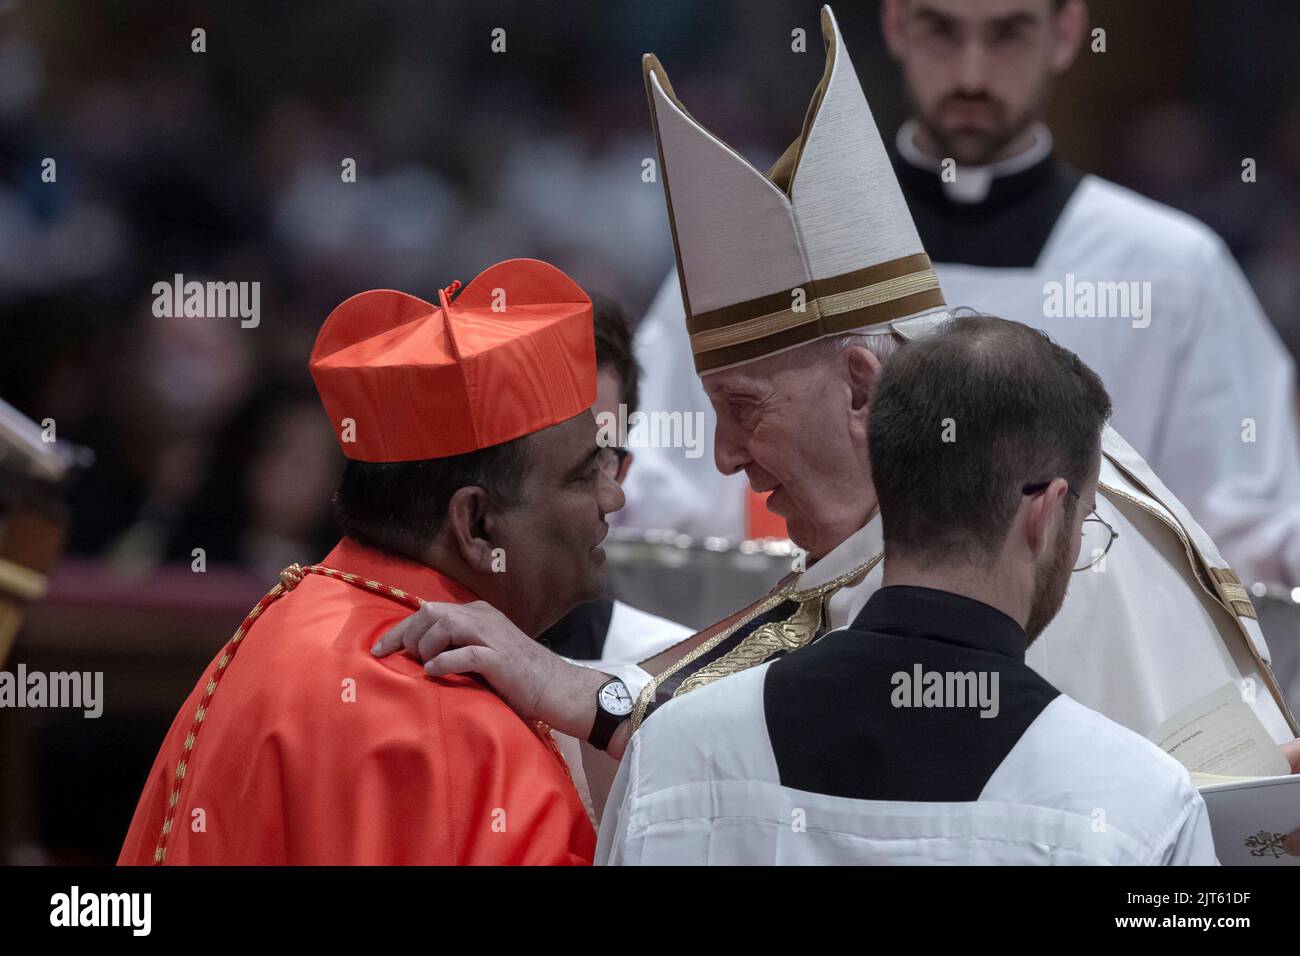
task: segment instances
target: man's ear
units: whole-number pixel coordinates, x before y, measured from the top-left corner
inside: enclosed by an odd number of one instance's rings
[[[852,393],[852,407],[855,411],[865,409],[868,403],[878,375],[881,369],[881,361],[871,350],[860,346],[854,346],[845,350]]]
[[[1064,522],[1064,507],[1062,500],[1067,493],[1068,483],[1062,478],[1055,478],[1043,492],[1037,495],[1025,497],[1021,506],[1028,508],[1025,523],[1025,532],[1026,544],[1036,556],[1042,553],[1056,537],[1058,525]]]
[[[495,510],[493,503],[485,490],[480,487],[471,485],[462,487],[454,492],[449,503],[444,529],[460,556],[471,569],[477,572],[487,573],[492,570],[492,552],[496,545],[493,539],[493,529]]]
[[[904,21],[905,13],[901,0],[885,0],[881,5],[881,27],[890,55],[896,62],[902,59],[905,44],[904,33]]]
[[[1058,76],[1066,72],[1074,62],[1086,35],[1089,17],[1087,7],[1083,0],[1069,0],[1052,16],[1049,26],[1053,33],[1053,46],[1051,56],[1051,67],[1053,75]]]

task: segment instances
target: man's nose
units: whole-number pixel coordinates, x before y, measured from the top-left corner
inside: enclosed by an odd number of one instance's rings
[[[987,88],[988,53],[982,39],[978,37],[970,37],[962,46],[958,58],[957,78],[960,91],[967,94],[983,93]]]
[[[625,503],[625,495],[620,484],[601,471],[599,477],[599,486],[597,492],[597,499],[598,507],[602,515],[621,510]]]
[[[736,474],[748,463],[749,459],[734,427],[719,421],[715,435],[715,465],[718,471],[724,475]]]

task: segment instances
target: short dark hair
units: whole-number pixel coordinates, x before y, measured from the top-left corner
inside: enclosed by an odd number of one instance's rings
[[[527,436],[453,457],[399,462],[369,462],[348,460],[333,500],[334,515],[342,533],[361,543],[420,561],[443,526],[452,495],[463,486],[480,486],[504,508],[519,504],[526,461]]]
[[[627,406],[629,415],[638,409],[640,369],[634,355],[632,332],[623,308],[613,299],[597,294],[591,296],[595,334],[596,360],[598,368],[611,368],[619,377],[621,385],[620,402]]]
[[[1024,484],[1062,477],[1077,489],[1096,467],[1100,434],[1111,411],[1111,401],[1099,377],[1073,353],[1059,346],[1041,331],[996,317],[976,314],[954,317],[930,335],[904,344],[884,365],[870,397],[869,455],[881,512],[886,553],[893,549],[930,562],[982,559],[1000,550],[1019,506]],[[1074,498],[1067,495],[1067,513],[1073,514]]]

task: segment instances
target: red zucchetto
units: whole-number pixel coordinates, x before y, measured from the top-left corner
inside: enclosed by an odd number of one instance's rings
[[[345,457],[368,462],[408,461],[455,456],[491,446],[558,424],[589,408],[596,398],[596,370],[591,299],[561,270],[535,259],[511,259],[487,268],[455,295],[459,282],[440,292],[438,305],[392,289],[368,291],[352,296],[332,311],[318,335],[308,366]]]

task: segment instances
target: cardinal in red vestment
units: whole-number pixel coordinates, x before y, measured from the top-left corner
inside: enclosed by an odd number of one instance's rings
[[[601,469],[592,414],[596,373],[590,300],[563,272],[536,260],[509,260],[485,271],[461,291],[455,282],[433,303],[394,291],[363,292],[337,307],[321,329],[309,367],[348,462],[334,504],[345,538],[317,565],[291,566],[217,654],[176,716],[146,782],[118,864],[588,864],[595,850],[593,829],[559,751],[545,726],[528,724],[476,677],[429,678],[413,658],[371,656],[373,643],[424,601],[463,603],[486,599],[535,636],[579,602],[599,596],[604,586],[604,515],[623,505],[618,485]]]

